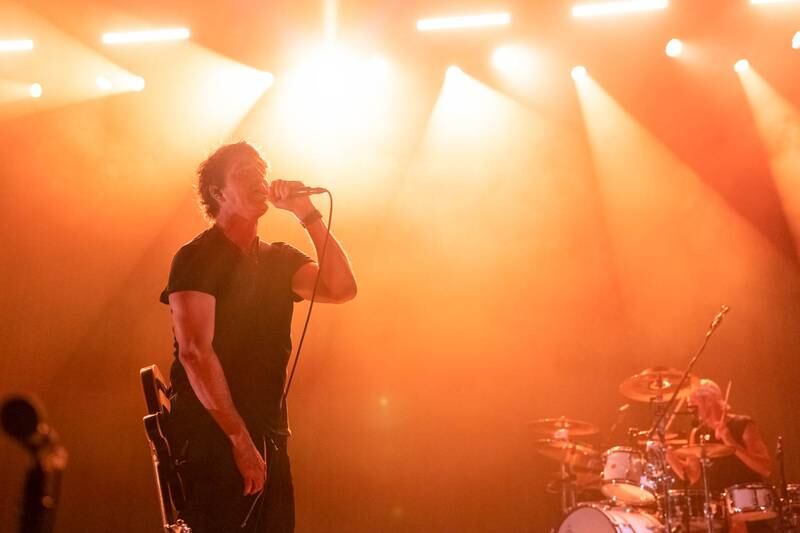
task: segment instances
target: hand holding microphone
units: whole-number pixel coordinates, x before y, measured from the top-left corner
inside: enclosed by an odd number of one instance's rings
[[[325,188],[311,187],[307,187],[301,181],[278,180],[272,180],[267,189],[267,200],[277,208],[292,211],[298,218],[302,218],[315,209],[308,196],[326,192]]]

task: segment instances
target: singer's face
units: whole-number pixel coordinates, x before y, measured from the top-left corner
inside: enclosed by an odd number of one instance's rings
[[[239,216],[248,220],[257,219],[268,210],[267,197],[267,191],[268,183],[266,177],[266,166],[256,158],[244,158],[232,162],[226,174],[225,183],[221,189],[222,197],[220,201],[220,213],[224,211],[229,215]]]

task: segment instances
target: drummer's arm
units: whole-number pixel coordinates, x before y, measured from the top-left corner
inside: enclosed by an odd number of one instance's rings
[[[673,471],[680,479],[685,480],[688,478],[689,484],[695,484],[699,479],[701,474],[699,461],[693,457],[682,458],[675,454],[673,450],[667,450],[666,455],[666,459]]]
[[[689,457],[691,458],[687,458],[686,468],[686,472],[689,479],[690,485],[694,485],[700,480],[701,476],[701,467],[700,460],[694,457]]]
[[[686,473],[687,461],[677,456],[672,449],[667,449],[666,454],[666,459],[668,463],[673,471],[681,480],[685,480]]]
[[[672,450],[668,448],[666,456],[667,460],[674,471],[680,479],[685,480],[688,478],[689,485],[694,485],[699,479],[701,475],[700,461],[693,457],[680,457]],[[693,428],[689,433],[688,444],[691,445],[695,444],[697,439],[697,428]]]
[[[736,456],[748,467],[763,477],[769,477],[772,470],[772,461],[767,447],[757,427],[753,422],[746,426],[742,436],[744,446],[734,443]]]

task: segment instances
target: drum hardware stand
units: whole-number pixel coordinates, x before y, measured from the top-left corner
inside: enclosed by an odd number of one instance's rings
[[[670,481],[666,466],[665,450],[664,448],[666,440],[666,407],[670,406],[662,407],[663,399],[660,395],[651,400],[651,409],[654,413],[655,425],[649,431],[647,435],[646,448],[647,455],[655,455],[658,472],[655,478],[660,487],[663,492],[665,531],[669,532],[673,532],[669,489]],[[655,432],[656,440],[651,440]]]
[[[561,476],[560,480],[561,484],[561,492],[562,514],[565,515],[576,506],[576,497],[574,487],[575,476],[570,470],[568,465],[562,461],[560,468],[561,470]]]

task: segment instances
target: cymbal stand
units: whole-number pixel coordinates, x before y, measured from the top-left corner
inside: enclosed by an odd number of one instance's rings
[[[705,497],[704,506],[704,512],[706,520],[707,529],[707,533],[713,533],[713,521],[710,490],[708,482],[707,468],[710,463],[710,459],[706,456],[705,447],[701,445],[701,456],[700,461],[703,480],[704,499]],[[704,441],[700,440],[702,444]]]
[[[654,455],[656,459],[655,461],[658,472],[656,480],[660,489],[662,490],[663,514],[665,522],[665,531],[672,532],[672,521],[669,489],[670,481],[666,466],[667,466],[665,445],[666,441],[666,421],[665,412],[661,410],[668,408],[670,404],[663,405],[661,396],[657,396],[651,400],[651,408],[653,409],[655,426],[650,430],[646,444],[646,452],[648,456]],[[651,440],[650,436],[655,436],[657,440]]]
[[[574,475],[571,471],[567,463],[562,462],[560,467],[561,471],[561,494],[562,514],[565,515],[571,511],[575,506],[576,498],[574,487]]]

